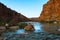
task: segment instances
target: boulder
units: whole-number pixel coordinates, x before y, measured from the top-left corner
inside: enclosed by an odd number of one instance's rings
[[[0,26],[0,32],[2,32],[6,30],[7,29],[3,26]]]
[[[18,27],[20,26],[13,26],[9,27],[10,32],[11,31],[14,31],[20,28]]]
[[[26,25],[24,29],[27,31],[34,31],[34,29],[33,25],[29,24],[27,26]]]

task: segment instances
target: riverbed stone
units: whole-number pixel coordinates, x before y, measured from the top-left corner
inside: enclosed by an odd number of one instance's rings
[[[14,30],[19,29],[19,26],[13,26],[9,27],[10,30]]]
[[[29,24],[27,26],[26,25],[24,29],[27,31],[33,31],[34,29],[33,25]]]

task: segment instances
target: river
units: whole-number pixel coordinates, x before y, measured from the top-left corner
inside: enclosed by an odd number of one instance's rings
[[[5,38],[7,38],[7,40],[60,40],[60,24],[54,24],[44,23],[44,24],[37,22],[26,22],[26,23],[30,24],[29,23],[33,25],[35,29],[35,31],[31,32],[27,32],[23,29],[19,29],[15,31],[10,32],[6,32],[2,33],[3,40]]]

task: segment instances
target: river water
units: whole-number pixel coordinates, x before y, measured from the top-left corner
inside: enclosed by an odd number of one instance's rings
[[[7,38],[7,40],[60,40],[60,24],[54,24],[44,23],[44,24],[37,22],[25,22],[29,24],[29,23],[33,25],[35,29],[35,31],[31,32],[27,32],[23,29],[19,29],[15,31],[10,32],[6,32],[2,33],[2,35],[3,39]]]

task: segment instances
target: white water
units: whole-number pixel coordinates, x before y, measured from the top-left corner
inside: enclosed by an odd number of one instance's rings
[[[33,32],[41,32],[43,30],[41,28],[42,26],[43,25],[38,22],[26,22],[24,23],[32,24],[34,27],[35,31]],[[18,30],[16,32],[17,34],[24,33],[25,33],[25,30],[23,29]]]

